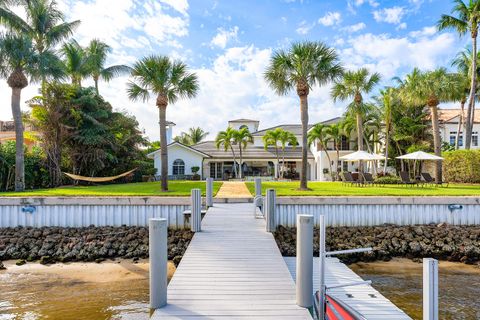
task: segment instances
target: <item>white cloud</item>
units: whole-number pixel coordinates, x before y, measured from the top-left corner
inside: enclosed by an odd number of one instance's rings
[[[189,7],[188,1],[186,0],[160,0],[160,2],[167,4],[175,10],[186,16],[188,15],[187,11]]]
[[[411,31],[408,35],[415,38],[420,37],[426,37],[434,35],[436,32],[437,34],[437,28],[434,26],[428,26],[426,27],[425,27],[420,30],[415,31]]]
[[[341,21],[341,16],[340,12],[328,12],[328,13],[323,16],[324,17],[319,18],[318,23],[323,25],[326,26],[338,25]]]
[[[305,20],[301,22],[296,30],[297,33],[301,35],[305,35],[309,33],[311,29],[315,26],[315,23],[308,24]]]
[[[351,33],[357,32],[366,28],[366,24],[362,22],[359,23],[347,26],[341,29],[348,32]]]
[[[238,40],[237,36],[238,34],[238,30],[239,30],[238,26],[233,26],[235,27],[228,29],[230,30],[226,30],[222,28],[217,29],[217,34],[212,38],[211,43],[210,41],[211,46],[215,46],[224,49],[230,41],[234,41]]]
[[[382,10],[377,10],[373,11],[373,15],[375,20],[378,22],[384,22],[394,24],[400,24],[403,16],[407,13],[404,7],[394,6],[395,7],[380,9]]]
[[[396,30],[403,30],[407,28],[407,24],[404,22],[400,23],[396,28]]]

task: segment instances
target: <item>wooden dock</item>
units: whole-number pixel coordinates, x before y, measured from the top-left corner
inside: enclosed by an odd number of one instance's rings
[[[168,305],[154,312],[152,319],[293,319],[313,319],[307,310],[296,305],[295,292],[295,284],[271,233],[265,232],[265,220],[253,218],[253,204],[217,204],[209,209],[202,222],[202,232],[195,234],[168,287]]]

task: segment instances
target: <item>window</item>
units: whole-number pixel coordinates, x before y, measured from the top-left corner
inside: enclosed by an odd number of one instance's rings
[[[450,131],[449,140],[449,144],[451,145],[455,145],[456,138],[457,134],[457,131]],[[460,132],[459,139],[459,146],[463,146],[463,132]]]
[[[248,126],[246,125],[242,125],[238,128],[240,129],[247,128],[248,130]]]
[[[478,132],[472,132],[472,146],[478,146]]]
[[[176,159],[173,163],[173,175],[184,175],[185,173],[185,165],[184,161],[180,159]]]

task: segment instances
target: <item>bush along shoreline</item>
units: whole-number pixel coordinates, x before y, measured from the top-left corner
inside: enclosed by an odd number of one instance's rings
[[[344,255],[336,256],[343,262],[348,264],[357,262],[388,261],[395,257],[408,258],[419,262],[421,258],[428,257],[455,262],[460,262],[468,264],[480,264],[480,226],[454,226],[443,223],[437,225],[433,224],[427,225],[406,226],[388,225],[369,227],[328,227],[326,231],[326,243],[327,251],[342,250],[365,247],[372,247],[374,252]],[[274,234],[278,246],[283,256],[296,256],[296,228],[279,226]],[[319,228],[314,229],[314,255],[318,256],[319,244]]]
[[[17,260],[18,265],[33,261],[38,261],[43,264],[48,264],[58,262],[71,262],[75,261],[90,262],[101,262],[107,259],[121,258],[137,260],[148,257],[148,227],[123,226],[119,227],[99,227],[91,226],[80,228],[46,227],[37,228],[29,227],[0,228],[0,262],[6,260]],[[193,236],[193,232],[186,230],[168,230],[168,259],[173,261],[177,267]]]

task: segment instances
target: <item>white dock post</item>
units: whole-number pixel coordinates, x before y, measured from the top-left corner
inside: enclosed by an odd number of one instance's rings
[[[192,189],[191,192],[191,231],[196,232],[200,232],[201,230],[201,190],[199,189]]]
[[[297,215],[297,227],[296,270],[296,301],[298,306],[308,308],[313,305],[313,228],[313,222],[314,220],[313,215]]]
[[[208,208],[213,206],[213,178],[208,177],[207,179],[206,177],[206,207]]]
[[[262,182],[261,178],[256,178],[254,179],[255,187],[255,196],[261,196],[262,194],[262,190],[261,188]]]
[[[325,300],[326,294],[325,273],[325,268],[326,264],[325,260],[326,252],[325,246],[326,240],[326,233],[325,216],[320,214],[319,219],[319,272],[320,284],[319,307],[319,316],[318,314],[319,319],[325,319]]]
[[[149,276],[150,298],[150,309],[158,309],[164,307],[167,303],[167,272],[168,268],[167,251],[167,219],[163,218],[154,218],[149,220],[149,259],[150,265]]]
[[[266,192],[265,207],[266,229],[267,232],[273,232],[276,230],[275,221],[276,198],[276,191],[273,189],[267,189]]]
[[[428,258],[424,258],[423,261],[423,320],[438,320],[438,262],[436,259]]]

